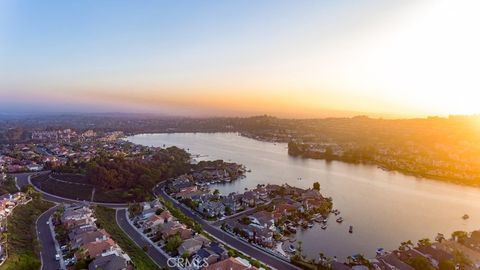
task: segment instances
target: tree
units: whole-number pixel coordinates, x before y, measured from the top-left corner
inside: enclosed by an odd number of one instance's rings
[[[164,210],[160,208],[159,208],[157,209],[156,209],[155,213],[156,215],[160,215]]]
[[[428,259],[424,257],[420,256],[413,258],[408,261],[408,264],[417,270],[435,270],[435,269]]]
[[[452,233],[452,238],[456,241],[462,244],[467,240],[468,236],[467,232],[463,231],[456,231]]]
[[[313,182],[313,189],[319,191],[320,191],[320,183],[319,182],[315,182],[314,184]]]
[[[251,222],[250,218],[246,216],[243,216],[240,220],[241,223],[247,225],[249,225]]]
[[[453,262],[449,260],[442,260],[441,262],[440,260],[438,267],[439,265],[439,270],[455,270],[455,266],[454,262]]]
[[[462,252],[458,250],[455,250],[453,253],[454,259],[454,263],[458,264],[460,270],[462,270],[466,269],[472,265],[472,261]]]
[[[232,215],[232,209],[228,206],[226,206],[225,209],[225,213],[227,216]]]
[[[261,266],[260,262],[256,260],[253,260],[249,263],[251,263],[251,265],[257,268],[260,268]]]
[[[421,239],[418,241],[418,245],[421,246],[427,247],[432,245],[431,240],[427,238],[423,238],[425,239]]]
[[[213,193],[213,195],[218,196],[220,193],[221,192],[217,189],[215,189]]]
[[[186,251],[181,255],[183,259],[186,259],[190,257],[190,254]]]
[[[182,244],[182,240],[178,233],[174,235],[172,235],[167,238],[165,246],[165,250],[168,252],[173,252]]]
[[[129,203],[128,209],[129,215],[131,218],[137,216],[141,214],[142,210],[142,206],[138,203],[131,203],[130,205]]]

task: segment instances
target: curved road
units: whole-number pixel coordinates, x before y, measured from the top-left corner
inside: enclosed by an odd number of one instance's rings
[[[142,248],[146,246],[148,247],[147,254],[157,265],[162,266],[167,266],[167,258],[159,251],[156,248],[152,247],[150,243],[127,221],[126,216],[126,209],[118,209],[116,212],[116,222],[121,228],[138,246]]]
[[[41,242],[41,250],[40,254],[42,263],[42,270],[59,269],[61,268],[59,261],[55,260],[55,255],[57,254],[53,237],[51,233],[49,225],[47,223],[52,214],[55,212],[56,207],[55,206],[40,215],[36,222],[37,234]]]
[[[82,201],[71,199],[66,198],[50,194],[40,189],[33,185],[35,189],[41,193],[42,193],[42,195],[43,199],[56,203],[86,203],[99,205],[111,208],[123,208],[128,207],[128,204],[123,203],[100,203],[96,202]],[[20,188],[26,185],[31,184],[29,177],[32,175],[29,173],[25,173],[21,174],[16,174],[17,180],[17,184]]]
[[[37,221],[37,234],[42,244],[41,256],[42,264],[42,270],[60,269],[60,263],[55,260],[56,248],[47,222],[50,217],[55,212],[55,207],[54,207],[41,214]],[[116,217],[116,222],[125,233],[140,247],[149,246],[147,254],[155,263],[161,267],[167,265],[167,258],[160,252],[149,244],[138,231],[135,230],[126,219],[126,208],[129,204],[120,204],[94,203],[111,208],[117,208]],[[85,202],[64,198],[50,194],[36,188],[36,190],[42,193],[43,199],[56,203],[83,203]],[[21,188],[26,185],[30,184],[29,178],[31,174],[27,173],[22,174],[16,174],[17,181],[17,185]]]
[[[294,270],[298,270],[299,268],[285,261],[263,251],[224,232],[208,223],[185,207],[170,199],[170,198],[162,189],[163,185],[158,185],[154,190],[155,195],[161,196],[172,203],[176,207],[180,209],[186,215],[202,225],[205,231],[226,243],[230,246],[248,255],[253,258],[257,259],[272,267],[277,269]],[[149,244],[128,222],[125,218],[125,211],[128,204],[93,203],[112,208],[117,208],[116,217],[118,224],[124,231],[135,243],[141,247]],[[167,258],[161,253],[153,247],[148,247],[147,255],[159,265],[166,265]],[[50,194],[36,188],[46,200],[58,203],[73,203],[84,202],[70,199],[64,198]],[[29,177],[32,174],[25,173],[27,174],[17,174],[17,185],[22,188],[25,185],[30,184]]]

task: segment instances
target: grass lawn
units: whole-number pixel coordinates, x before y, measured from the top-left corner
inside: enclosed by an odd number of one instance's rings
[[[143,250],[134,243],[122,230],[117,224],[115,215],[116,213],[114,209],[107,208],[99,206],[95,206],[95,215],[97,219],[97,225],[102,228],[103,228],[110,234],[112,238],[131,258],[137,270],[143,270],[158,269],[158,267]]]
[[[41,264],[38,255],[40,246],[35,227],[37,218],[44,212],[53,206],[55,204],[39,199],[34,199],[34,200],[25,205],[19,205],[13,210],[13,214],[9,217],[7,222],[8,234],[7,243],[8,257],[4,264],[0,266],[0,270],[22,270],[39,269]]]

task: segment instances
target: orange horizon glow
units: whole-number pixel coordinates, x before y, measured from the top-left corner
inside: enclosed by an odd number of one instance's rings
[[[90,36],[62,45],[68,37],[46,40],[53,50],[44,57],[41,51],[30,51],[30,59],[19,49],[17,58],[12,57],[10,65],[0,66],[0,107],[13,103],[43,104],[50,107],[59,105],[59,109],[128,111],[133,112],[165,112],[183,115],[241,115],[268,114],[285,117],[311,117],[368,115],[388,118],[459,114],[478,114],[480,95],[480,37],[477,33],[480,20],[476,13],[480,8],[480,2],[472,0],[458,1],[425,1],[403,3],[363,4],[354,5],[350,3],[299,5],[292,11],[290,5],[277,12],[281,15],[290,16],[288,20],[272,15],[272,23],[260,16],[249,24],[239,24],[228,16],[222,22],[214,21],[200,29],[212,35],[207,38],[187,27],[164,33],[156,33],[166,23],[148,21],[143,25],[148,42],[124,39],[122,29],[117,33],[114,28],[102,33],[110,37],[97,44]],[[2,9],[3,25],[14,24],[15,2],[4,2]],[[0,46],[0,58],[9,59],[8,46]],[[6,41],[8,29],[0,27],[0,40]],[[229,25],[220,33],[210,33],[208,29],[221,29],[221,22]],[[208,19],[202,17],[188,27],[193,27]],[[124,16],[120,17],[111,22],[121,23]],[[172,40],[179,42],[175,46],[167,44]],[[115,42],[119,37],[123,43]]]

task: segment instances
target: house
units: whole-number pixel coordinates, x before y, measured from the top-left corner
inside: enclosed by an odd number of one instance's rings
[[[192,230],[188,228],[186,228],[182,227],[177,230],[177,231],[179,234],[181,239],[183,240],[190,239],[193,235],[194,234]]]
[[[238,258],[231,257],[224,260],[218,262],[214,264],[208,266],[203,269],[205,270],[253,270],[258,269],[252,266],[246,261],[239,258]]]
[[[225,215],[225,205],[222,203],[218,201],[208,201],[203,203],[199,204],[198,209],[198,211],[208,217],[214,217],[221,216]]]
[[[147,219],[154,215],[155,215],[156,209],[154,208],[149,208],[145,209],[145,207],[141,214],[141,219]]]
[[[70,243],[71,243],[71,247],[76,248],[78,248],[86,243],[103,241],[107,240],[110,236],[108,234],[105,230],[101,229],[102,230],[97,230],[84,232],[73,236]]]
[[[110,254],[112,255],[102,256],[98,256],[89,264],[88,269],[91,270],[95,270],[99,269],[106,270],[126,270],[128,266],[127,262],[123,257],[115,255],[116,254]]]
[[[187,254],[191,255],[194,254],[202,248],[203,244],[203,242],[195,239],[187,239],[179,246],[177,250],[179,255]]]
[[[301,194],[301,197],[303,200],[308,199],[324,199],[318,190],[310,189],[309,189],[307,190]]]
[[[276,193],[282,188],[280,185],[274,184],[267,184],[265,187],[265,188],[269,194]]]
[[[263,246],[271,248],[273,247],[275,243],[273,237],[273,233],[271,230],[264,228],[260,228],[262,229],[254,229],[253,231],[254,237],[253,235],[253,240],[254,242]]]
[[[241,209],[241,205],[238,202],[234,193],[232,193],[227,196],[223,197],[222,198],[221,202],[224,204],[226,209],[230,209],[231,213],[234,213],[240,210]]]
[[[303,205],[304,209],[308,211],[309,210],[317,209],[321,208],[324,202],[324,199],[318,198],[307,198],[303,200]]]
[[[215,263],[219,260],[220,256],[210,249],[208,248],[203,248],[199,250],[198,250],[194,256],[191,258],[195,261],[203,262],[204,261],[208,263],[208,265],[214,264]]]
[[[87,258],[94,258],[101,254],[109,252],[114,250],[115,248],[115,243],[112,239],[108,239],[104,241],[94,242],[90,242],[85,244],[80,247],[81,250],[83,250],[83,256]],[[79,256],[82,257],[82,255]]]
[[[208,249],[214,252],[219,255],[221,260],[228,258],[228,251],[217,242],[213,242],[209,245]]]
[[[173,220],[173,215],[169,212],[171,211],[165,210],[161,212],[159,216],[161,220],[163,220],[162,224],[165,223],[169,222]]]
[[[91,226],[92,223],[91,220],[87,219],[80,219],[76,220],[74,219],[70,219],[72,220],[67,220],[63,222],[64,225],[67,230],[73,230],[74,228],[86,226]]]
[[[30,171],[39,171],[43,170],[43,165],[34,164],[30,164],[25,167]]]
[[[175,194],[174,196],[178,199],[190,199],[195,200],[199,198],[203,195],[209,193],[208,191],[202,190],[194,190],[196,191],[189,190],[185,190],[187,191],[182,191]]]
[[[174,235],[175,234],[181,229],[186,229],[186,226],[176,221],[170,221],[160,226],[160,230],[163,239],[167,239],[170,235]]]
[[[156,215],[156,214],[151,216],[144,222],[142,226],[144,229],[153,228],[159,225],[167,223],[172,221],[173,220],[173,216],[172,215],[168,210],[164,210],[160,215]]]
[[[447,253],[451,253],[455,250],[458,250],[462,252],[469,260],[471,260],[475,267],[480,268],[480,252],[478,252],[473,249],[471,249],[457,242],[450,240],[446,241],[441,242],[443,243],[437,243],[432,246],[434,246],[447,252]]]
[[[248,191],[244,193],[242,197],[242,203],[244,206],[248,206],[251,207],[255,206],[257,200],[257,196],[255,192],[251,191]]]
[[[384,263],[385,264],[392,270],[414,270],[414,268],[413,268],[407,264],[401,261],[394,253],[389,253],[391,254],[387,254],[378,258],[379,261]]]
[[[187,176],[180,176],[168,184],[168,189],[173,192],[178,192],[182,189],[189,187],[194,186],[194,185]]]
[[[423,256],[429,259],[433,266],[438,267],[439,263],[444,260],[450,260],[454,258],[451,254],[444,251],[435,247],[436,246],[420,246],[415,248],[415,250]]]
[[[259,211],[249,216],[249,217],[251,221],[251,225],[262,229],[267,229],[272,231],[276,230],[274,218],[272,213],[271,212],[263,211]]]
[[[179,255],[186,253],[190,254],[190,255],[194,254],[203,247],[209,245],[210,241],[202,236],[198,235],[192,238],[188,239],[187,239],[181,244],[177,250]]]
[[[274,209],[272,212],[272,213],[274,216],[275,221],[277,221],[282,218],[287,216],[297,211],[297,209],[294,204],[286,203],[281,202],[283,203],[276,203],[273,205]]]
[[[268,193],[267,188],[261,185],[257,185],[257,188],[252,190],[252,191],[256,193],[257,198],[261,200],[266,201],[268,200]]]

